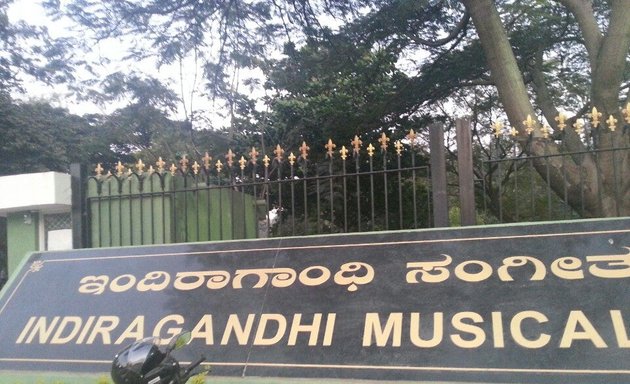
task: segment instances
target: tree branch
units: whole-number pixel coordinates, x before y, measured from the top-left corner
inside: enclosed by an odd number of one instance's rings
[[[412,38],[416,43],[434,48],[442,46],[452,41],[467,27],[470,20],[470,16],[467,10],[465,12],[461,19],[453,30],[446,37],[434,41],[430,41],[416,36],[412,37]]]
[[[583,36],[585,46],[587,50],[592,71],[595,72],[597,63],[597,59],[603,37],[596,20],[594,11],[592,7],[591,1],[585,0],[556,0],[565,6],[574,16],[578,23]]]

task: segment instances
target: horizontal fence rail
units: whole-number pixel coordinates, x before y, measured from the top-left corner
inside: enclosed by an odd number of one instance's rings
[[[323,160],[313,162],[309,156],[310,148],[303,142],[296,157],[292,152],[287,156],[279,145],[273,150],[273,159],[253,147],[247,156],[238,157],[231,151],[215,160],[208,154],[198,160],[192,160],[185,156],[169,166],[161,159],[148,167],[140,160],[131,168],[119,163],[114,171],[105,173],[99,164],[87,181],[87,221],[89,246],[97,247],[286,236],[423,228],[432,226],[430,173],[428,165],[417,165],[421,160],[416,153],[413,135],[404,144],[400,141],[388,146],[389,139],[383,133],[378,150],[370,144],[363,149],[357,136],[348,150],[344,145],[339,151],[331,140],[325,146],[327,151]]]
[[[598,150],[589,150],[537,156],[533,156],[524,154],[507,158],[487,160],[483,162],[484,177],[476,181],[483,192],[482,209],[486,217],[492,217],[502,223],[528,221],[570,220],[588,217],[584,190],[591,187],[591,181],[586,179],[582,171],[579,175],[578,185],[569,187],[567,170],[569,165],[580,167],[587,158],[595,162],[595,168],[601,169],[600,156],[611,156],[613,176],[611,185],[604,187],[599,173],[597,175],[597,204],[603,204],[603,196],[604,188],[612,189],[612,194],[617,202],[622,199],[623,184],[630,175],[621,175],[620,161],[630,153],[630,146]],[[557,159],[561,164],[560,170],[563,181],[561,189],[554,190],[549,182],[551,169],[550,163]],[[543,173],[536,170],[535,162],[543,163]],[[571,196],[576,203],[568,203]]]

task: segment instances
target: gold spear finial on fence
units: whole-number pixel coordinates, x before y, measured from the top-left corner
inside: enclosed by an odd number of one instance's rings
[[[511,127],[509,132],[512,137],[515,138],[518,134],[518,132],[516,128],[515,127]]]
[[[361,145],[362,147],[362,142],[358,136],[359,135],[355,135],[353,141],[352,139],[351,143],[353,147],[353,153],[354,155],[358,155],[360,151]]]
[[[259,155],[259,153],[254,146],[251,150],[249,153],[250,157],[250,161],[255,165],[257,163],[257,159]]]
[[[308,152],[310,149],[310,147],[308,147],[304,140],[303,142],[299,149],[301,154],[301,157],[305,160],[307,160]]]
[[[584,123],[582,119],[577,119],[573,125],[575,131],[578,135],[582,134],[584,125]]]
[[[415,145],[415,143],[417,136],[414,130],[412,129],[411,128],[409,132],[406,136],[406,137],[410,142],[411,147],[413,148]]]
[[[555,121],[557,122],[557,126],[560,131],[564,131],[564,130],[566,127],[566,116],[564,113],[560,112],[558,116],[555,117]]]
[[[495,121],[492,125],[493,133],[495,137],[496,138],[498,139],[501,134],[504,124],[500,121]]]
[[[523,123],[525,127],[525,130],[527,134],[531,134],[534,130],[536,123],[536,121],[528,114],[526,119]]]
[[[266,154],[263,158],[263,163],[266,169],[267,167],[268,169],[271,160]]]
[[[403,146],[403,145],[400,140],[397,140],[394,145],[395,146],[397,155],[400,157],[402,152]]]
[[[625,121],[629,124],[630,124],[630,103],[629,101],[626,105],[626,108],[622,110],[623,113],[625,117]]]
[[[115,168],[117,172],[116,176],[117,175],[119,177],[123,175],[125,168],[125,167],[120,160],[118,162]]]
[[[388,142],[391,140],[386,136],[387,135],[383,132],[378,140],[382,151],[386,151],[388,146]]]
[[[593,127],[597,128],[599,126],[600,122],[600,118],[602,117],[602,113],[598,111],[596,107],[593,107],[591,112],[589,115],[591,118],[591,122]]]
[[[327,150],[327,158],[328,156],[331,160],[333,158],[334,150],[336,147],[337,146],[333,143],[332,139],[329,138],[329,139],[325,147]]]
[[[142,175],[144,171],[145,165],[142,161],[143,160],[139,159],[135,166],[137,170],[139,175]]]
[[[177,167],[174,163],[172,163],[169,169],[171,174],[171,176],[175,176],[176,172],[178,168]]]
[[[277,145],[274,151],[273,151],[275,155],[275,159],[279,162],[282,162],[283,158],[284,151],[278,143]]]
[[[349,152],[343,144],[342,147],[340,151],[339,152],[342,159],[344,162],[347,158],[348,152]]]
[[[164,171],[164,167],[166,163],[163,161],[162,157],[158,157],[158,160],[156,161],[156,165],[158,168],[158,172],[161,173]]]
[[[233,165],[233,160],[235,156],[235,155],[231,149],[230,148],[225,156],[225,157],[227,161],[228,166],[231,168]]]
[[[373,157],[375,149],[373,145],[370,143],[367,148],[368,155],[371,157]]]
[[[222,161],[218,160],[217,161],[215,164],[217,171],[217,173],[221,173],[221,171],[223,167]]]
[[[181,166],[181,169],[183,173],[186,173],[188,166],[189,161],[187,157],[188,156],[184,154],[179,162]]]
[[[549,125],[546,124],[545,123],[541,129],[542,134],[544,139],[547,139],[549,136],[551,132],[551,129]]]
[[[293,152],[290,152],[289,156],[288,157],[290,165],[292,165],[293,166],[296,160],[296,157]]]
[[[100,178],[104,170],[101,163],[98,163],[96,168],[94,170],[97,177],[98,178]]]
[[[244,156],[240,156],[242,157],[239,160],[239,165],[241,170],[244,170],[246,166],[247,162],[247,161]]]
[[[616,124],[618,121],[613,115],[609,115],[609,117],[606,121],[607,125],[608,123],[608,127],[612,133],[613,132],[616,130]]]
[[[207,151],[205,154],[203,158],[202,158],[204,166],[207,172],[210,168],[210,164],[212,160],[212,158]]]
[[[197,161],[196,162],[196,159],[191,167],[193,170],[194,175],[197,175],[200,167],[201,167]]]

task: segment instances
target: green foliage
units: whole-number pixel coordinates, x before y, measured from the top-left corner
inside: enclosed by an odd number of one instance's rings
[[[189,380],[190,384],[203,384],[206,382],[205,377],[206,377],[205,373],[201,373],[199,374],[194,376]]]
[[[103,375],[97,379],[96,384],[111,384],[112,382],[109,376]]]
[[[9,96],[0,94],[0,135],[3,139],[3,144],[0,148],[0,175],[47,171],[68,171],[70,163],[77,162],[93,161],[117,157],[109,146],[97,133],[89,119],[70,114],[67,110],[53,107],[45,102],[14,102]]]
[[[32,26],[25,22],[10,23],[7,12],[13,1],[0,1],[0,92],[20,91],[25,74],[29,80],[35,79],[46,84],[64,83],[74,79],[74,62],[70,50],[74,43],[70,38],[54,39],[50,37],[46,28]]]

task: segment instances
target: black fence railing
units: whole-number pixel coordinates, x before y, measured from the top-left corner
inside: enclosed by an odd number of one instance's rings
[[[602,207],[607,199],[615,201],[616,211],[599,216],[621,216],[619,209],[622,205],[624,186],[630,175],[622,173],[622,164],[630,153],[630,146],[604,149],[594,149],[537,156],[528,155],[524,152],[510,157],[483,161],[483,177],[476,181],[477,186],[482,195],[480,207],[485,217],[500,223],[531,221],[569,220],[598,216],[592,207]],[[608,167],[609,180],[604,181],[602,167]],[[589,196],[585,193],[587,189],[595,189],[596,193]],[[552,172],[556,172],[556,185],[552,184]],[[593,172],[587,172],[587,168],[595,170],[593,179]],[[609,158],[604,163],[601,158]]]
[[[325,146],[327,151],[318,162],[311,159],[308,147],[304,142],[297,152],[288,154],[278,145],[273,152],[273,158],[252,148],[247,158],[231,152],[214,159],[208,154],[196,161],[185,156],[169,166],[161,159],[147,167],[141,160],[128,167],[120,163],[111,171],[106,173],[99,164],[87,181],[85,216],[88,246],[95,247],[251,238],[425,228],[433,226],[430,175],[426,159],[418,153],[413,140],[398,141],[390,146],[388,137],[382,135],[378,149],[370,144],[365,148],[357,137],[349,150],[343,145],[339,150],[331,140]]]

